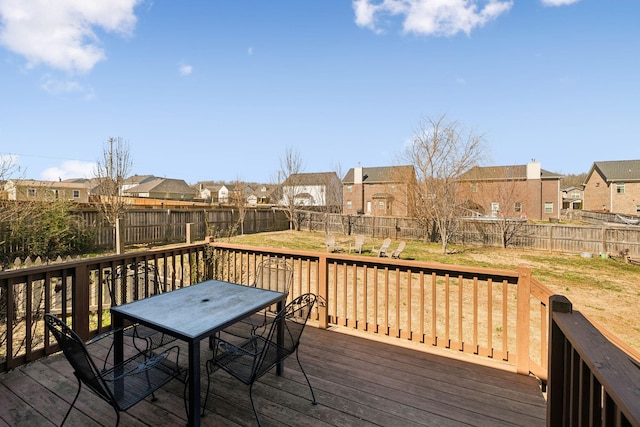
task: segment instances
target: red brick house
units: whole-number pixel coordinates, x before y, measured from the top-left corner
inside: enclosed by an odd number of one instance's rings
[[[360,167],[352,168],[347,172],[342,181],[343,189],[343,214],[359,214],[381,216],[409,216],[408,189],[408,180],[416,178],[413,166],[388,166],[386,167]]]
[[[468,203],[470,214],[493,217],[524,218],[538,220],[559,219],[562,205],[562,194],[560,190],[560,183],[561,175],[541,169],[539,162],[530,162],[525,165],[473,167],[459,177],[459,190]]]
[[[606,161],[594,162],[588,174],[584,184],[584,210],[598,211],[603,210],[615,213],[636,215],[640,215],[640,160],[628,160],[624,161]]]

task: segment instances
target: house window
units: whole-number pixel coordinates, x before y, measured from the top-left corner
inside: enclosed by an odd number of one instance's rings
[[[379,201],[378,204],[378,209],[384,211],[385,207],[385,202],[383,201]]]
[[[35,197],[36,195],[36,189],[34,188],[28,188],[27,191],[27,196],[30,197]]]
[[[514,212],[517,213],[521,213],[522,211],[522,207],[521,202],[515,202],[514,205]]]
[[[624,194],[625,192],[625,183],[617,183],[616,186],[616,192],[619,194]]]
[[[349,200],[346,203],[346,208],[348,209],[352,209],[352,202],[353,201]]]
[[[579,192],[574,192],[572,193],[571,194],[571,198],[574,199],[580,199],[581,196]]]
[[[497,202],[492,202],[491,205],[491,216],[495,217],[498,215],[499,211],[499,203]]]
[[[347,185],[346,187],[346,191],[349,193],[353,192],[352,191],[352,187],[351,185]]]
[[[550,214],[553,213],[553,202],[545,202],[544,207],[544,211],[546,214]]]
[[[75,198],[80,198],[80,190],[73,190],[72,197]]]
[[[477,193],[478,191],[478,187],[477,183],[471,183],[470,186],[470,191],[473,193]]]
[[[636,208],[636,213],[640,214],[640,205],[637,205]]]

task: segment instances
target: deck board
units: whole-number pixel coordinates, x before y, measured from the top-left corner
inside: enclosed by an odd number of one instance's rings
[[[460,425],[495,426],[545,426],[546,403],[535,378],[518,375],[512,372],[420,350],[419,346],[412,347],[393,345],[399,341],[374,339],[339,330],[323,330],[307,327],[300,348],[300,357],[316,393],[318,405],[311,405],[309,388],[294,358],[287,359],[284,375],[267,374],[254,388],[254,398],[263,425],[320,426],[399,426],[456,426]],[[75,393],[77,383],[69,365],[60,353],[0,375],[0,426],[59,425]],[[221,370],[212,374],[212,392],[202,424],[206,426],[234,426],[255,425],[247,387]],[[184,385],[173,380],[157,393],[158,402],[143,401],[121,415],[121,426],[185,425],[186,417],[183,400]],[[116,417],[112,408],[85,389],[66,423],[70,426],[114,425]],[[208,356],[208,347],[202,344],[203,360]],[[97,355],[106,355],[107,346],[97,351]],[[207,387],[203,369],[202,387]]]

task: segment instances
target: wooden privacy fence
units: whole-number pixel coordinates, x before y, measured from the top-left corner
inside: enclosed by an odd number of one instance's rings
[[[569,253],[579,253],[586,252],[594,255],[607,254],[640,257],[640,226],[608,223],[604,225],[573,225],[554,223],[530,223],[524,222],[518,224],[509,244],[511,247]],[[364,235],[375,238],[383,238],[390,237],[397,240],[425,240],[427,231],[411,218],[356,216],[310,212],[306,212],[302,216],[301,229],[352,235]],[[456,233],[450,243],[477,246],[501,246],[503,240],[500,226],[494,221],[487,220],[477,221],[464,219],[459,222]]]

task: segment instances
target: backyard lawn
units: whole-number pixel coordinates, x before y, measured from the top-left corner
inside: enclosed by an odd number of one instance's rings
[[[462,246],[450,246],[448,255],[442,254],[440,244],[409,241],[400,258],[460,265],[515,269],[518,265],[525,264],[531,267],[533,276],[554,292],[564,295],[572,301],[574,308],[611,331],[635,350],[640,353],[640,323],[637,319],[637,309],[640,305],[640,266],[627,264],[623,258],[613,257],[604,259],[599,257],[585,258],[578,254],[553,253],[540,251]],[[325,251],[325,234],[320,232],[285,231],[238,236],[223,240],[228,242],[250,245],[305,250]],[[376,256],[371,249],[379,247],[383,239],[374,239],[367,237],[363,249],[362,256]],[[354,236],[336,235],[336,240],[346,252],[354,240]],[[398,246],[399,241],[393,241],[390,248],[392,250]]]

